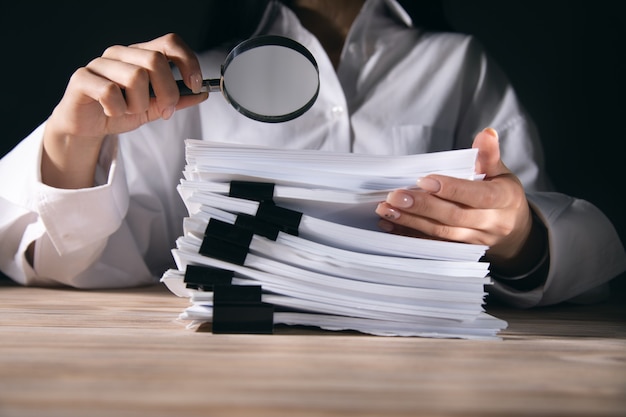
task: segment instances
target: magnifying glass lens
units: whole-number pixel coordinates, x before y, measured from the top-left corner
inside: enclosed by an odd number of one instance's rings
[[[280,121],[298,116],[308,109],[317,95],[319,88],[319,79],[317,67],[310,59],[299,51],[284,45],[268,44],[248,49],[234,57],[223,70],[223,91],[228,100],[240,111],[250,117],[265,121]]]

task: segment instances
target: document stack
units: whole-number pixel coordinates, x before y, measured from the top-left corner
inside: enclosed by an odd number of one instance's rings
[[[272,333],[275,325],[310,326],[334,331],[349,330],[373,335],[479,339],[499,339],[498,334],[508,323],[485,313],[484,308],[485,286],[490,284],[489,263],[481,261],[487,246],[425,239],[389,234],[377,229],[376,205],[393,189],[412,187],[420,177],[434,173],[475,180],[482,178],[474,173],[476,149],[467,149],[406,156],[379,156],[311,150],[290,150],[211,142],[189,139],[185,142],[186,166],[178,190],[190,214],[183,221],[183,233],[172,252],[177,268],[166,271],[161,280],[175,295],[188,298],[191,304],[178,316],[192,328],[210,322],[213,333]]]

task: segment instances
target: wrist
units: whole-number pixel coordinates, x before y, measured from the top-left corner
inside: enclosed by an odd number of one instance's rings
[[[53,126],[46,125],[43,138],[43,144],[41,164],[41,178],[43,183],[56,188],[73,189],[93,187],[94,183],[94,177],[101,146],[104,138],[84,138],[56,132]]]
[[[501,259],[488,259],[491,263],[490,268],[492,278],[513,288],[521,290],[529,290],[543,285],[548,274],[550,261],[547,229],[542,221],[531,208],[532,220],[531,230],[521,249],[515,257],[507,260]]]

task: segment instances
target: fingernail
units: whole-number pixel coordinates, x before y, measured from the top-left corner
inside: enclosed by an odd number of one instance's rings
[[[167,120],[172,117],[176,110],[176,107],[174,106],[168,106],[170,107],[166,107],[162,112],[162,115],[161,115],[163,119]]]
[[[488,128],[483,129],[483,133],[484,132],[496,138],[498,138],[498,134],[496,130],[490,127],[486,127]]]
[[[417,186],[424,190],[427,191],[434,193],[438,192],[441,188],[441,186],[440,182],[432,178],[427,177],[423,177],[417,180]]]
[[[406,193],[402,192],[398,192],[394,191],[395,192],[391,192],[387,195],[386,202],[395,207],[402,208],[409,208],[414,204],[414,200],[412,196]]]
[[[400,212],[397,210],[383,203],[381,203],[377,206],[376,211],[376,213],[380,216],[386,219],[393,220],[397,220],[400,216]]]
[[[190,75],[189,83],[190,81],[190,87],[193,93],[197,94],[198,93],[199,93],[202,87],[202,82],[203,82],[201,74],[197,73],[194,73]]]

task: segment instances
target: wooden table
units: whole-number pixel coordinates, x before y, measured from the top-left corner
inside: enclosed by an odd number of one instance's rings
[[[502,341],[473,341],[444,339],[377,337],[351,333],[334,333],[311,329],[279,327],[273,335],[218,335],[188,330],[176,318],[188,301],[174,296],[162,286],[116,291],[83,291],[67,289],[24,288],[4,283],[0,285],[0,417],[26,416],[49,417],[146,416],[150,417],[233,416],[297,417],[302,416],[569,416],[626,416],[626,308],[623,300],[595,306],[563,306],[526,311],[494,308],[491,313],[510,322]]]

